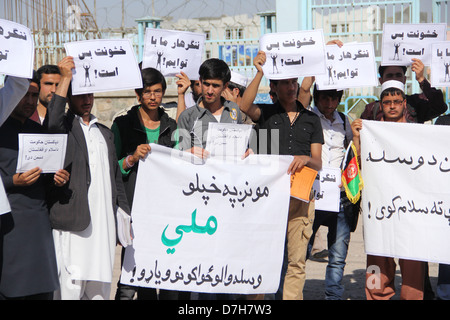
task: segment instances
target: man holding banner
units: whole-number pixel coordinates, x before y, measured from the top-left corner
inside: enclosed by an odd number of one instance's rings
[[[151,150],[150,143],[157,143],[172,148],[176,146],[177,141],[172,140],[173,134],[177,127],[175,120],[169,117],[167,113],[160,107],[167,87],[166,81],[162,74],[157,70],[153,68],[141,69],[143,88],[135,89],[136,96],[140,104],[133,107],[127,113],[115,119],[111,128],[114,134],[114,138],[116,149],[125,189],[130,206],[132,206],[139,163],[139,160],[146,158],[149,154]],[[118,288],[116,294],[116,300],[132,300],[135,290],[137,293],[137,299],[142,300],[156,299],[157,295],[156,289],[128,287],[118,283]],[[178,291],[160,290],[159,297],[161,300],[178,298]]]
[[[367,254],[367,261],[366,286],[366,296],[368,300],[389,300],[395,293],[394,281],[396,265],[393,257],[378,256]],[[383,115],[381,121],[400,123],[407,122],[405,111],[407,103],[403,83],[395,80],[383,82],[381,97],[380,97]],[[421,261],[403,259],[399,259],[402,277],[402,286],[400,298],[404,300],[422,300],[424,292],[424,280],[426,263]],[[358,154],[361,154],[360,135],[360,131],[362,128],[362,119],[357,119],[352,123],[353,139]]]
[[[436,294],[438,299],[445,300],[450,300],[450,264],[439,263],[439,267],[438,278]],[[450,115],[449,114],[438,117],[435,122],[435,125],[450,125]]]
[[[238,124],[242,124],[242,117],[238,106],[234,103],[223,98],[222,94],[227,87],[231,77],[231,72],[228,66],[224,61],[217,59],[208,59],[200,67],[199,71],[202,94],[196,105],[183,111],[178,119],[178,125],[180,137],[179,149],[187,151],[202,158],[206,158],[209,153],[205,150],[206,144],[206,137],[205,133],[210,122],[231,123]]]
[[[266,52],[260,51],[253,61],[258,73],[245,91],[240,107],[252,120],[260,125],[260,140],[262,129],[267,131],[267,150],[269,154],[291,155],[295,157],[290,165],[287,173],[292,174],[306,166],[318,171],[322,168],[321,152],[324,141],[320,120],[317,115],[305,109],[297,99],[298,85],[298,78],[275,80],[271,80],[270,84],[271,90],[276,93],[278,100],[275,105],[259,106],[253,104],[259,86],[264,75],[263,66],[266,62]],[[288,266],[284,277],[283,294],[283,300],[303,300],[303,289],[306,276],[305,271],[307,245],[312,232],[312,226],[314,218],[314,203],[311,196],[309,203],[291,197],[290,201],[287,231],[287,252]],[[264,153],[260,148],[259,153]]]

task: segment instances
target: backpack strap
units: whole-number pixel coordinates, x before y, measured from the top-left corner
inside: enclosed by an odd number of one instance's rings
[[[338,113],[342,120],[343,121],[344,133],[345,140],[344,141],[344,147],[347,148],[349,144],[349,142],[347,138],[346,131],[346,117],[344,113],[340,112],[338,112]]]

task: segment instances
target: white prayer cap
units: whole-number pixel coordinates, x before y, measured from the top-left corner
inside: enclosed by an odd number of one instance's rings
[[[231,82],[235,83],[236,84],[240,85],[246,88],[248,84],[248,78],[236,72],[232,71],[231,72]]]
[[[395,80],[390,80],[388,81],[387,81],[382,84],[382,88],[381,92],[383,92],[387,89],[391,88],[395,88],[401,90],[404,94],[405,90],[405,86],[402,82]]]

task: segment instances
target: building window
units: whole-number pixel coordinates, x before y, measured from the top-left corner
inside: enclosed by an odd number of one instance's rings
[[[234,39],[244,39],[244,29],[242,28],[227,28],[225,31],[225,39],[229,40]]]
[[[211,31],[207,30],[206,32],[205,30],[206,40],[211,40]]]
[[[331,32],[333,33],[337,33],[337,26],[338,28],[337,24],[332,24],[331,27]]]
[[[237,39],[244,39],[244,30],[242,28],[238,28],[237,31]]]
[[[272,21],[271,17],[265,17],[266,23],[266,29],[270,31],[272,30]]]
[[[341,31],[344,33],[348,33],[349,31],[349,24],[342,24],[341,27]]]
[[[233,38],[232,29],[226,29],[225,32],[225,39],[228,40],[232,39]]]

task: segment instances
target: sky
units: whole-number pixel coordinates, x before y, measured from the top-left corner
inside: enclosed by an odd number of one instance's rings
[[[125,27],[136,27],[136,19],[148,16],[155,16],[167,19],[166,17],[172,17],[175,21],[182,18],[219,17],[223,15],[232,16],[242,14],[246,14],[252,16],[260,12],[269,11],[276,11],[276,0],[83,0],[93,15],[95,15],[99,29],[110,28],[120,28],[122,25],[122,1],[123,3],[125,15],[123,16]],[[421,10],[431,13],[432,1],[426,0],[420,0],[421,6]],[[344,0],[316,0],[317,3],[340,2],[344,2]],[[5,0],[0,0],[0,10],[3,11]],[[356,3],[370,1],[364,0],[353,0]],[[0,19],[5,14],[0,11]],[[348,4],[352,0],[345,0]]]
[[[268,11],[274,11],[276,7],[276,0],[152,0],[124,0],[125,16],[125,26],[132,27],[136,25],[135,19],[147,16],[152,16],[163,17],[170,16],[177,20],[181,18],[218,17],[222,15],[231,15],[248,14],[251,16],[259,12]],[[122,17],[122,0],[84,0],[94,15],[94,2],[96,2],[96,7],[97,25],[101,28],[110,26],[117,27],[121,27]]]
[[[252,16],[260,12],[276,10],[276,0],[152,0],[124,0],[125,15],[124,20],[126,27],[132,27],[136,26],[135,19],[141,18],[147,16],[165,17],[170,16],[175,20],[183,18],[218,17],[224,15],[232,16],[242,14],[247,14]],[[120,27],[122,22],[122,0],[84,0],[93,14],[94,12],[94,3],[96,3],[96,10],[97,24],[99,28]],[[431,15],[432,2],[428,0],[420,0],[421,6],[421,10],[427,12]],[[356,0],[356,2],[368,2],[364,0]],[[329,0],[333,2],[340,0]]]

